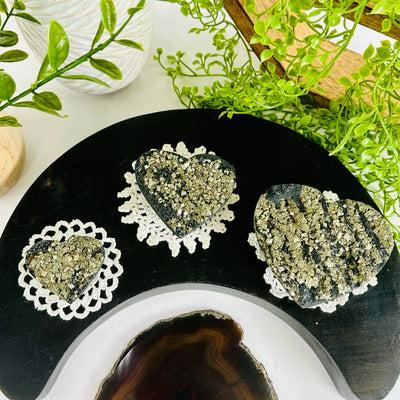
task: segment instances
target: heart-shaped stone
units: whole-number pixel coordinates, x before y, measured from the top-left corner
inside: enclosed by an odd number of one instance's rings
[[[254,215],[254,223],[257,240],[269,266],[282,285],[294,301],[304,308],[310,307],[333,300],[369,282],[382,268],[389,258],[394,245],[393,235],[389,224],[378,211],[363,203],[351,200],[340,200],[329,192],[322,193],[314,188],[297,184],[275,185],[259,198]]]
[[[137,183],[148,203],[173,233],[180,238],[188,234],[215,215],[227,202],[236,186],[236,177],[234,168],[229,163],[214,155],[202,154],[187,158],[175,153],[162,150],[152,150],[141,155],[136,162],[135,170]]]
[[[42,240],[36,243],[27,251],[26,258],[26,268],[43,286],[70,304],[79,297],[96,277],[104,260],[105,251],[101,242],[95,238],[87,236],[74,236],[63,242],[58,241]]]

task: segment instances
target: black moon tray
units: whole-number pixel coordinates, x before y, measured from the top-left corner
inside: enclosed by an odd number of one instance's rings
[[[347,399],[376,400],[384,398],[394,386],[400,371],[400,265],[398,251],[394,250],[388,262],[378,275],[378,284],[360,296],[350,296],[350,300],[331,314],[309,309],[301,309],[293,302],[271,296],[263,279],[265,264],[256,258],[254,250],[247,242],[248,234],[253,231],[253,214],[258,198],[269,186],[285,183],[297,183],[335,192],[339,197],[361,201],[376,207],[366,191],[339,161],[317,145],[284,127],[249,116],[220,117],[220,112],[208,110],[176,110],[136,117],[113,125],[91,136],[72,148],[45,170],[26,193],[10,219],[0,240],[0,389],[12,400],[31,400],[46,395],[42,391],[61,358],[74,340],[92,323],[119,304],[145,291],[174,284],[190,283],[219,285],[249,294],[274,306],[280,316],[306,340],[320,358],[341,394]],[[166,142],[174,146],[182,140],[191,151],[202,145],[233,165],[236,170],[239,201],[231,206],[236,218],[227,224],[227,233],[213,233],[210,248],[205,250],[199,246],[193,255],[182,249],[178,257],[173,257],[165,242],[152,247],[136,239],[137,225],[123,225],[118,207],[124,202],[116,194],[126,187],[124,173],[132,170],[131,164],[142,153],[152,148],[160,149]],[[31,236],[60,220],[70,220],[92,221],[99,227],[104,227],[109,235],[115,238],[122,255],[120,262],[125,267],[118,287],[113,293],[113,300],[85,318],[66,321],[35,309],[33,303],[23,298],[23,290],[18,284],[18,266],[22,251]]]

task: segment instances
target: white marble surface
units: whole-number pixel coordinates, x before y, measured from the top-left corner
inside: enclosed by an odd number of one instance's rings
[[[342,400],[322,365],[307,344],[288,326],[266,310],[245,300],[203,289],[192,292],[179,291],[172,293],[164,293],[131,305],[113,316],[113,326],[120,326],[118,330],[110,328],[110,323],[106,320],[75,346],[45,400],[87,400],[92,398],[100,381],[119,353],[123,344],[130,340],[133,333],[149,326],[158,319],[178,313],[219,304],[219,310],[230,314],[242,324],[248,336],[248,346],[265,365],[275,385],[280,400]],[[31,110],[19,108],[11,111],[24,125],[21,130],[25,138],[27,156],[21,178],[11,190],[0,198],[0,236],[12,213],[25,192],[43,170],[67,150],[80,141],[107,126],[130,117],[158,111],[182,108],[170,85],[170,81],[150,56],[141,73],[131,85],[115,93],[101,96],[87,95],[74,92],[55,82],[48,85],[47,89],[56,91],[63,102],[63,111],[69,118],[61,119]],[[187,32],[193,22],[188,18],[182,17],[177,7],[170,4],[157,2],[156,7],[152,55],[156,49],[161,46],[169,55],[179,50],[205,51],[210,45],[206,37],[188,37]],[[29,86],[34,79],[40,63],[32,57],[25,61],[14,65],[9,70],[16,79],[19,92]],[[101,363],[86,362],[97,353],[96,348],[100,335],[108,339],[98,356]],[[400,396],[400,383],[398,383],[386,400],[398,400]],[[126,324],[126,312],[136,317]],[[72,378],[79,383],[72,388],[70,384]],[[189,300],[182,306],[182,294]],[[266,331],[270,333],[267,337],[259,334]],[[21,48],[27,47],[21,38]],[[8,399],[0,393],[0,400]],[[144,309],[153,311],[143,313]]]

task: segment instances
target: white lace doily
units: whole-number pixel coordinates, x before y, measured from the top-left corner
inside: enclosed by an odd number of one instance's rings
[[[269,290],[271,294],[278,298],[282,298],[287,297],[292,300],[291,296],[287,292],[275,276],[270,268],[267,266],[263,277],[266,283],[272,287]],[[345,294],[337,298],[336,300],[317,305],[309,308],[320,308],[322,312],[330,313],[334,312],[339,305],[343,305],[347,302],[349,298],[349,294]],[[248,240],[249,244],[255,248],[257,258],[265,262],[267,261],[258,243],[256,235],[254,232],[249,234]],[[366,292],[368,290],[368,286],[373,286],[377,285],[378,281],[376,276],[367,283],[355,289],[351,293],[354,295],[359,295]]]
[[[119,262],[121,252],[116,247],[115,239],[107,237],[107,232],[102,228],[97,228],[93,222],[84,223],[76,219],[70,222],[62,221],[57,222],[55,226],[46,226],[40,234],[35,234],[29,239],[29,243],[22,251],[22,258],[18,266],[20,273],[18,282],[20,286],[24,288],[24,297],[28,300],[33,301],[36,309],[41,310],[45,310],[50,316],[58,316],[66,321],[75,318],[84,319],[91,312],[98,311],[104,303],[109,303],[112,299],[112,293],[118,285],[119,281],[118,277],[122,274],[123,268]],[[80,235],[89,236],[98,239],[102,244],[105,250],[105,257],[99,273],[96,278],[80,297],[70,304],[47,289],[26,270],[25,265],[25,257],[27,252],[33,245],[41,240],[54,240],[61,241],[66,240],[75,235]]]
[[[198,228],[182,238],[178,238],[165,224],[148,203],[141,192],[136,181],[136,177],[134,172],[127,172],[124,176],[129,186],[117,194],[119,198],[129,198],[117,209],[123,213],[129,213],[121,218],[122,222],[128,224],[138,223],[137,236],[138,240],[142,241],[146,239],[148,245],[153,246],[163,241],[167,242],[173,257],[177,256],[182,245],[186,247],[191,254],[195,252],[197,240],[201,243],[203,249],[207,249],[210,244],[212,231],[222,233],[226,232],[226,225],[221,221],[232,221],[234,218],[234,212],[228,209],[229,205],[236,203],[239,199],[239,195],[232,193],[227,203],[212,218],[205,222]],[[191,154],[183,142],[179,142],[175,150],[171,145],[167,144],[162,147],[162,150],[174,152],[187,158],[193,157],[193,155],[206,153],[206,148],[203,146],[195,149]],[[136,161],[132,165],[134,171]],[[212,151],[207,153],[214,154]]]

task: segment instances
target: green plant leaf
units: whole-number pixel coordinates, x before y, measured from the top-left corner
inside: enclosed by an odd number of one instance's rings
[[[5,52],[0,55],[0,62],[18,62],[24,60],[28,58],[28,54],[25,52],[21,50],[10,50]]]
[[[371,43],[366,49],[363,54],[363,59],[367,61],[368,60],[375,54],[375,48]]]
[[[64,116],[60,114],[56,111],[45,107],[40,104],[33,101],[23,101],[12,104],[15,107],[23,107],[35,109],[49,114],[63,118],[67,116],[66,115]]]
[[[0,0],[0,12],[2,12],[7,13],[8,9],[7,5],[5,1],[6,0]]]
[[[117,80],[121,80],[122,78],[122,73],[118,67],[113,63],[109,61],[104,59],[100,59],[90,58],[90,63],[92,67],[104,73],[110,77],[111,78]]]
[[[11,116],[3,116],[5,117],[0,117],[0,127],[4,127],[8,126],[13,127],[20,127],[22,126],[15,117]]]
[[[140,11],[144,8],[145,2],[147,0],[140,0],[136,7],[130,8],[127,10],[128,14],[128,15],[132,16],[136,14],[136,13]],[[164,1],[169,1],[175,3],[178,1],[174,0],[166,0]]]
[[[392,27],[392,23],[390,19],[387,18],[382,21],[382,32],[386,32],[390,31],[391,27]]]
[[[13,46],[18,43],[18,36],[15,32],[11,31],[0,31],[0,46],[3,47],[9,47]]]
[[[0,101],[6,101],[10,99],[15,92],[16,88],[16,85],[12,77],[5,72],[1,70],[0,71]]]
[[[352,84],[349,78],[346,77],[342,77],[337,80],[343,87],[348,88],[352,86]]]
[[[114,32],[116,24],[117,19],[117,15],[116,11],[115,6],[112,0],[101,0],[100,3],[101,15],[101,19],[104,26],[107,31],[111,34]]]
[[[256,15],[255,4],[255,0],[245,0],[245,9],[250,13],[254,15]]]
[[[398,0],[381,0],[377,2],[371,12],[371,14],[386,14],[398,5]]]
[[[102,21],[100,21],[97,31],[94,38],[92,42],[91,49],[93,49],[100,40],[104,32],[104,25]]]
[[[25,10],[26,6],[25,5],[22,1],[14,1],[14,5],[13,3],[15,9],[21,11],[21,10]]]
[[[45,92],[38,93],[34,93],[32,97],[32,100],[39,105],[52,110],[60,111],[62,108],[62,104],[59,98],[55,93],[48,91],[43,91]]]
[[[66,59],[69,53],[69,41],[67,35],[62,27],[57,21],[53,20],[49,22],[48,39],[48,60],[50,65],[53,69],[58,70],[59,68]]]
[[[139,43],[129,39],[119,39],[121,40],[116,40],[117,43],[121,45],[129,47],[143,51],[144,50],[142,45]]]
[[[271,49],[266,49],[264,50],[263,50],[260,56],[260,59],[261,63],[264,63],[265,61],[270,59],[273,55],[273,50]]]
[[[103,81],[95,77],[84,75],[63,75],[59,78],[74,80],[85,80],[93,82],[109,88],[110,88],[110,85]]]
[[[37,80],[40,81],[48,77],[57,71],[50,65],[48,55],[46,55],[43,60],[39,71],[38,73]]]
[[[387,46],[381,46],[383,47],[378,47],[376,50],[378,55],[381,60],[381,61],[385,61],[391,58],[391,53],[390,48],[386,47]]]
[[[39,20],[38,20],[34,17],[31,15],[27,13],[16,13],[11,15],[13,15],[13,16],[27,20],[40,25],[41,24]]]

